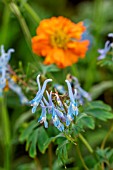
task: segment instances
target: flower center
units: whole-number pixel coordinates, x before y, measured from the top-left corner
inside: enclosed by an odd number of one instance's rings
[[[50,38],[50,42],[53,47],[66,48],[66,45],[69,40],[69,38],[67,34],[61,30],[57,30],[54,34],[52,34]]]

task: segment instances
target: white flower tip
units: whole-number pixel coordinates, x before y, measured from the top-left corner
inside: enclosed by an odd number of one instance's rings
[[[40,76],[40,73],[37,77],[38,80]]]
[[[49,79],[50,83],[52,80],[53,79]]]
[[[113,37],[113,33],[109,33],[108,36],[109,37]]]
[[[74,89],[74,94],[76,97],[77,93],[77,89]]]

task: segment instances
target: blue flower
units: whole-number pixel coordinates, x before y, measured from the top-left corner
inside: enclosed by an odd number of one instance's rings
[[[7,77],[8,83],[8,85],[11,90],[12,90],[19,96],[21,104],[28,104],[28,100],[23,93],[21,89],[21,87],[20,87],[15,83],[13,79],[9,77],[8,79]]]
[[[67,80],[64,81],[67,83],[69,96],[70,100],[70,104],[68,108],[68,111],[66,121],[66,125],[69,126],[71,122],[71,121],[75,118],[73,117],[78,115],[78,113],[77,101],[75,101],[75,95],[73,94],[71,85],[69,81]],[[75,94],[77,94],[77,92],[75,89]]]
[[[57,84],[54,85],[54,86],[57,91],[62,94],[66,93],[66,89],[65,91],[64,86]]]
[[[84,98],[85,98],[89,101],[91,101],[92,100],[90,94],[82,88],[81,87],[77,78],[73,76],[72,75],[72,80],[70,81],[74,80],[73,85],[74,85],[74,89],[77,89],[77,95],[75,92],[74,97],[74,98],[78,100],[79,104],[83,104],[84,102]]]
[[[111,47],[112,49],[113,47],[113,33],[109,33],[108,35],[108,39],[105,43],[105,45],[104,49],[99,49],[98,52],[100,53],[100,57],[99,55],[98,60],[104,59],[109,51]]]
[[[104,59],[106,56],[106,55],[110,49],[111,47],[110,41],[106,41],[104,49],[99,49],[98,52],[100,53],[100,57],[99,55],[98,60]]]
[[[60,119],[64,120],[65,118],[62,112],[61,112],[57,109],[52,101],[52,93],[51,91],[49,95],[48,91],[46,91],[49,102],[47,102],[44,98],[45,103],[47,104],[48,110],[49,113],[52,114],[52,119],[54,126],[58,128],[58,130],[62,132],[63,130],[64,132],[64,126],[60,121]]]
[[[45,106],[43,101],[42,100],[40,105],[42,109],[41,115],[39,119],[38,118],[38,122],[43,123],[44,123],[45,128],[48,128],[48,122],[46,120],[46,106]]]
[[[17,85],[11,77],[10,71],[8,63],[11,57],[11,53],[14,52],[14,49],[10,48],[12,49],[9,49],[7,53],[5,52],[4,47],[2,44],[0,51],[1,54],[0,59],[0,94],[1,96],[4,88],[5,88],[6,84],[6,79],[8,82],[8,87],[12,90],[19,96],[20,100],[21,103],[24,104],[28,103],[28,100],[22,92],[21,88]]]
[[[6,80],[7,76],[6,75],[6,71],[8,71],[8,63],[10,59],[12,51],[13,53],[14,51],[14,49],[9,49],[7,53],[5,52],[4,47],[2,44],[0,51],[1,54],[0,59],[0,93],[2,96],[2,92],[4,88],[6,85]]]
[[[46,88],[47,83],[52,81],[52,79],[49,79],[45,80],[43,85],[41,89],[39,78],[40,76],[39,74],[37,77],[38,91],[34,99],[29,102],[32,107],[33,105],[32,112],[33,113],[35,113],[37,107],[41,101],[45,90]]]

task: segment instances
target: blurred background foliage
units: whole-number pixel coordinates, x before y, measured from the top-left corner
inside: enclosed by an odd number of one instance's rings
[[[34,86],[36,92],[37,86],[35,80],[38,73],[43,73],[48,77],[50,76],[54,78],[54,81],[63,84],[66,77],[66,74],[70,73],[78,77],[82,87],[91,92],[94,99],[102,100],[106,103],[113,107],[113,67],[99,67],[97,60],[98,54],[97,50],[104,47],[104,44],[107,38],[107,34],[113,31],[113,9],[112,11],[113,4],[113,0],[55,0],[57,1],[49,0],[14,0],[26,24],[27,24],[30,35],[26,36],[26,32],[22,30],[21,24],[18,17],[13,10],[12,11],[10,6],[11,0],[0,0],[0,45],[4,44],[6,50],[11,47],[15,49],[15,53],[11,57],[10,63],[18,75],[28,83],[31,82],[30,87]],[[51,17],[54,16],[64,16],[70,19],[75,22],[84,21],[87,28],[88,32],[91,37],[91,44],[86,56],[84,60],[79,60],[79,62],[73,65],[72,68],[67,68],[64,70],[57,69],[56,67],[46,67],[42,65],[43,59],[38,57],[33,54],[30,45],[29,38],[34,36],[40,20]],[[34,169],[42,170],[40,169],[48,170],[48,165],[51,169],[51,162],[53,162],[53,170],[65,169],[61,162],[57,158],[55,153],[56,145],[59,141],[52,145],[53,154],[51,159],[51,148],[50,146],[45,155],[41,154],[39,150],[37,150],[38,158],[32,159],[28,156],[28,152],[25,151],[25,143],[20,144],[18,138],[19,132],[16,131],[22,123],[21,130],[28,125],[24,122],[27,120],[32,120],[33,118],[29,107],[19,105],[19,100],[17,96],[9,91],[6,96],[7,96],[7,102],[10,119],[12,136],[14,136],[13,146],[14,146],[12,150],[13,154],[13,170],[36,170]],[[89,130],[86,129],[87,133],[86,132],[85,137],[94,148],[97,148],[100,144],[112,123],[111,121],[106,124],[106,122],[97,121],[95,131]],[[77,154],[73,150],[72,144],[68,144],[67,146],[70,157],[67,162],[67,168],[71,170],[78,170],[82,169],[81,163],[79,159]],[[88,152],[84,146],[80,142],[80,146],[85,157],[86,162],[90,165],[89,159],[94,164],[95,160],[88,157]],[[33,93],[26,87],[20,83],[21,86],[24,91],[29,99],[30,100],[34,96],[35,92]],[[50,136],[56,133],[54,127],[53,129],[49,128],[47,131]],[[113,141],[112,137],[107,141],[107,146],[113,147]],[[2,153],[3,149],[1,145],[0,150],[0,165],[3,162],[2,157]],[[29,6],[34,10],[35,14],[29,11]],[[63,77],[59,81],[59,75]],[[73,156],[76,161],[74,165]],[[98,150],[99,156],[101,151]],[[104,152],[108,153],[108,149]],[[97,166],[97,170],[100,168]],[[77,161],[77,166],[75,166]]]

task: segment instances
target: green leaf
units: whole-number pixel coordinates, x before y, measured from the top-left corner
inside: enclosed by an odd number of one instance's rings
[[[45,140],[44,146],[45,144],[45,148],[49,148],[48,147],[51,142],[54,142],[57,138],[61,137],[65,138],[63,134],[61,132],[60,134],[54,137],[48,138],[46,142]]]
[[[41,65],[41,67],[44,75],[45,74],[49,72],[56,72],[60,70],[57,66],[52,64],[52,65],[47,66],[43,65]]]
[[[113,118],[113,114],[111,113],[111,109],[112,110],[110,106],[101,101],[92,101],[94,102],[87,103],[85,107],[84,106],[84,111],[85,113],[101,120],[106,121],[108,119],[112,119]]]
[[[32,114],[31,110],[28,111],[24,113],[16,120],[15,124],[14,128],[15,126],[14,130],[16,131],[20,126],[20,125],[26,121],[34,115]]]
[[[112,109],[110,106],[101,101],[94,101],[87,103],[87,104],[85,108],[85,110],[96,109],[94,108],[99,109],[100,109],[108,111],[111,111]]]
[[[113,87],[113,81],[104,81],[96,85],[91,88],[90,93],[93,99],[95,99],[101,95],[105,90]]]
[[[30,122],[27,128],[25,128],[20,136],[19,140],[22,142],[23,142],[28,139],[29,135],[31,135],[32,131],[33,131],[33,129],[39,125],[37,121],[36,120],[32,120],[34,121]]]
[[[37,131],[38,135],[38,142],[37,140],[38,147],[41,153],[45,153],[46,150],[48,146],[46,143],[47,142],[49,138],[47,133],[43,126],[38,128],[38,133]]]
[[[94,119],[90,116],[85,116],[87,117],[83,117],[83,120],[82,118],[81,122],[85,127],[91,128],[89,129],[94,129],[95,127],[95,123]]]
[[[70,142],[68,140],[64,140],[57,148],[56,153],[60,159],[61,159],[63,163],[68,159],[68,154],[66,145]]]
[[[93,117],[88,115],[85,113],[81,113],[77,116],[76,121],[76,122],[79,126],[80,124],[83,129],[83,126],[87,127],[91,129],[94,129],[95,127],[95,122]]]
[[[30,146],[29,153],[30,157],[34,158],[35,157],[37,153],[36,149],[36,145],[38,137],[38,129],[34,130],[32,137],[31,145]]]
[[[99,119],[105,121],[108,119],[112,119],[113,118],[113,114],[107,111],[100,109],[91,109],[86,112],[86,113],[92,116],[94,116],[94,117]]]

